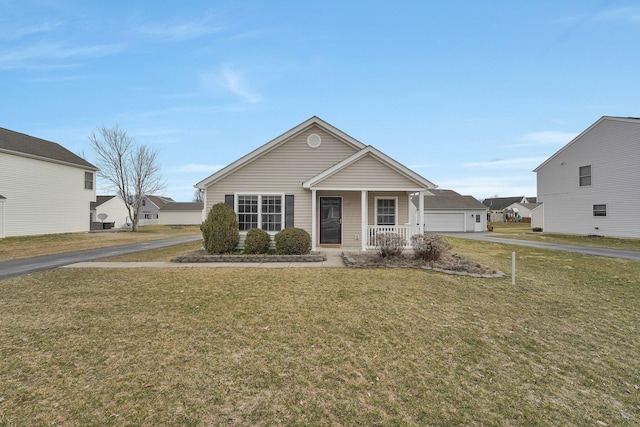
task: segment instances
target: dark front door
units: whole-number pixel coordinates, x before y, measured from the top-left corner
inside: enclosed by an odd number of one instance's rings
[[[320,244],[341,244],[341,230],[342,220],[341,216],[342,212],[342,199],[339,197],[320,197]]]

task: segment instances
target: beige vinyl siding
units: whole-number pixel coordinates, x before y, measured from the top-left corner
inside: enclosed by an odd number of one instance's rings
[[[544,231],[574,234],[598,234],[607,236],[640,238],[640,228],[637,224],[637,220],[640,216],[640,204],[638,200],[638,182],[640,182],[640,151],[637,146],[640,139],[640,120],[631,121],[606,118],[560,151],[544,165],[537,169],[538,202],[544,202]],[[579,187],[579,167],[591,164],[591,185]],[[607,217],[593,217],[593,204],[607,204]]]
[[[206,213],[215,203],[224,202],[225,194],[245,193],[258,194],[293,194],[295,198],[295,206],[294,225],[311,233],[311,191],[302,189],[302,183],[357,151],[316,126],[313,126],[281,144],[265,154],[228,175],[208,187],[206,197]],[[307,144],[307,136],[312,133],[316,133],[322,137],[322,143],[317,149],[310,148]]]
[[[68,166],[4,153],[0,153],[0,192],[5,198],[5,237],[15,236],[90,231],[90,202],[95,201],[95,172],[78,167]],[[84,190],[85,172],[93,173],[94,190]]]
[[[416,188],[417,184],[413,181],[396,172],[388,166],[382,163],[377,159],[370,155],[365,155],[347,167],[339,171],[316,184],[318,187],[329,188],[334,187],[361,188],[365,189],[374,187],[381,188]]]

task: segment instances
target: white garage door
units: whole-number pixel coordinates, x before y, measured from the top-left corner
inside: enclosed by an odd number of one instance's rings
[[[446,232],[465,231],[464,217],[464,213],[425,213],[425,229],[429,232]]]

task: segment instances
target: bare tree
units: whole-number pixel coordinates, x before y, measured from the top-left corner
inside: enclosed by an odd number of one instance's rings
[[[204,202],[204,191],[201,189],[196,189],[194,192],[193,198],[193,202]]]
[[[110,128],[103,126],[97,128],[98,135],[94,132],[89,136],[96,159],[96,165],[99,169],[98,176],[109,182],[111,188],[116,190],[126,202],[130,217],[132,221],[132,230],[137,231],[142,200],[145,195],[152,195],[164,189],[165,185],[160,173],[159,150],[150,148],[146,145],[137,145],[130,136],[116,125]]]

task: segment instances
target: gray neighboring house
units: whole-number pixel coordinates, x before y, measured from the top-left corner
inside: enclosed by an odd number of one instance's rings
[[[478,232],[487,230],[487,207],[472,196],[462,195],[452,190],[430,189],[424,194],[424,215],[423,224],[426,232]],[[418,224],[419,208],[419,195],[413,195],[411,199],[412,209],[412,214],[411,219],[413,224]]]
[[[97,168],[86,160],[56,143],[3,128],[0,128],[0,202],[0,237],[81,232],[90,231],[90,203],[96,201],[95,177]]]
[[[203,212],[204,206],[204,202],[170,202],[163,205],[159,210],[159,225],[198,225],[202,223]]]
[[[167,204],[176,202],[172,198],[163,196],[149,195],[143,197],[139,215],[138,225],[155,225],[160,223],[159,219],[160,209]]]
[[[640,227],[637,222],[640,217],[640,192],[637,187],[640,180],[640,118],[603,116],[534,170],[537,175],[538,201],[543,203],[544,210],[543,230],[547,232],[587,235],[591,234],[627,238],[640,238]]]

